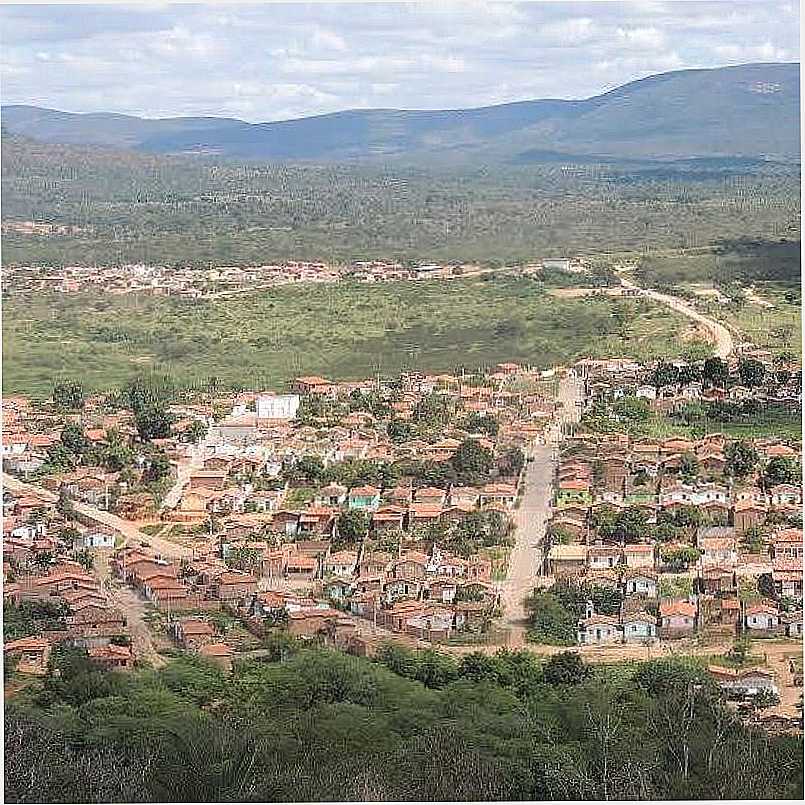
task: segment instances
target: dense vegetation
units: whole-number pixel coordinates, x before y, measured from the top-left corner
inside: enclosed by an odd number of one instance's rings
[[[109,151],[99,148],[39,144],[11,135],[3,139],[3,212],[6,220],[35,220],[93,228],[79,236],[33,237],[4,232],[3,263],[81,264],[131,262],[192,265],[262,263],[286,259],[354,260],[373,259],[482,261],[487,263],[524,262],[547,255],[604,253],[704,246],[728,238],[799,237],[799,166],[757,163],[666,164],[661,167],[564,159],[513,165],[442,167],[240,164]]]
[[[146,368],[169,372],[182,384],[213,378],[247,387],[278,387],[296,375],[319,374],[339,379],[368,377],[378,372],[392,376],[404,368],[434,371],[472,370],[508,359],[546,367],[592,354],[602,356],[626,352],[640,358],[675,355],[682,318],[648,302],[621,302],[610,298],[556,299],[548,296],[539,283],[529,279],[487,276],[481,279],[356,285],[347,283],[285,287],[230,299],[195,301],[167,298],[111,297],[94,294],[17,296],[4,300],[3,321],[4,391],[49,395],[55,381],[80,378],[88,389],[108,389],[122,384]]]
[[[798,291],[801,273],[801,241],[782,238],[778,240],[759,240],[742,239],[725,241],[710,249],[688,254],[669,256],[652,255],[641,258],[636,274],[641,283],[649,287],[677,289],[688,283],[710,283],[730,291],[736,286],[742,286],[755,282],[776,282],[789,284],[795,297],[799,295]]]
[[[142,670],[126,675],[95,670],[78,651],[64,651],[57,661],[59,672],[5,704],[5,796],[9,802],[74,801],[531,800],[559,799],[798,798],[802,793],[802,741],[795,737],[772,737],[742,724],[724,705],[719,694],[695,666],[664,660],[624,668],[624,673],[595,674],[573,655],[560,655],[543,664],[528,654],[470,655],[459,661],[431,653],[416,655],[398,648],[382,652],[377,663],[278,641],[273,657],[239,663],[230,679],[204,662],[185,656],[160,671]]]

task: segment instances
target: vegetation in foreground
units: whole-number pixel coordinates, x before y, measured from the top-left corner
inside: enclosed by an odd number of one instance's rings
[[[80,379],[86,387],[102,390],[121,385],[146,368],[169,373],[180,383],[205,382],[211,377],[249,387],[279,387],[296,375],[315,374],[344,379],[396,373],[406,368],[430,371],[472,370],[508,359],[547,367],[588,355],[603,356],[627,353],[641,359],[675,355],[682,347],[679,336],[685,324],[683,317],[646,302],[606,298],[558,299],[547,296],[542,284],[528,278],[491,276],[439,282],[398,282],[379,285],[351,284],[293,286],[226,299],[195,301],[170,298],[99,297],[95,294],[11,297],[4,301],[3,332],[4,392],[47,396],[55,380]]]
[[[160,671],[140,670],[127,675],[96,670],[77,650],[63,651],[56,661],[60,674],[18,694],[5,704],[5,792],[8,802],[88,801],[523,800],[800,798],[802,794],[802,740],[797,737],[768,735],[739,721],[697,665],[665,660],[631,665],[620,674],[596,674],[574,654],[561,654],[543,663],[527,653],[471,654],[459,661],[432,652],[418,653],[387,647],[375,662],[274,639],[270,658],[239,662],[230,677],[198,659],[182,656]]]

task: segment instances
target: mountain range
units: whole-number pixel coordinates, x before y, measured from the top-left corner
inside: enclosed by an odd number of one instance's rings
[[[2,106],[3,129],[47,143],[94,145],[163,154],[191,154],[264,161],[336,161],[377,158],[418,161],[426,159],[519,162],[567,158],[665,160],[734,157],[788,161],[800,159],[799,65],[774,63],[669,72],[635,81],[603,94],[581,100],[531,100],[479,108],[427,111],[386,109],[352,110],[278,122],[250,123],[231,118],[189,117],[150,119],[111,113],[78,114],[25,105]]]

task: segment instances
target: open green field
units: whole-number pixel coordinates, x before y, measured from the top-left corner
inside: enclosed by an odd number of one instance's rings
[[[739,307],[729,306],[720,311],[714,311],[722,321],[739,333],[741,337],[775,353],[790,352],[799,355],[802,351],[801,320],[801,298],[799,285],[785,282],[759,282],[754,284],[754,293],[757,298],[772,305],[768,307],[758,302],[748,301]]]
[[[649,303],[604,298],[558,299],[548,296],[531,279],[496,276],[440,282],[401,282],[378,285],[353,284],[290,286],[229,299],[195,300],[100,296],[94,294],[9,297],[3,305],[4,392],[48,395],[55,380],[78,378],[89,388],[106,390],[145,370],[169,371],[179,382],[190,383],[214,377],[246,387],[279,387],[296,375],[314,373],[342,379],[366,377],[374,373],[393,374],[406,367],[435,372],[474,369],[509,359],[545,368],[586,356],[631,355],[641,359],[678,354],[686,319]]]

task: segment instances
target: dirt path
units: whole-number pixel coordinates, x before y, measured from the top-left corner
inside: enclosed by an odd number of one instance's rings
[[[624,288],[639,292],[640,296],[652,299],[682,314],[704,326],[713,340],[715,356],[725,359],[731,354],[734,348],[733,337],[729,330],[721,323],[704,315],[695,309],[691,304],[673,296],[648,289],[641,288],[621,275],[620,281]]]

